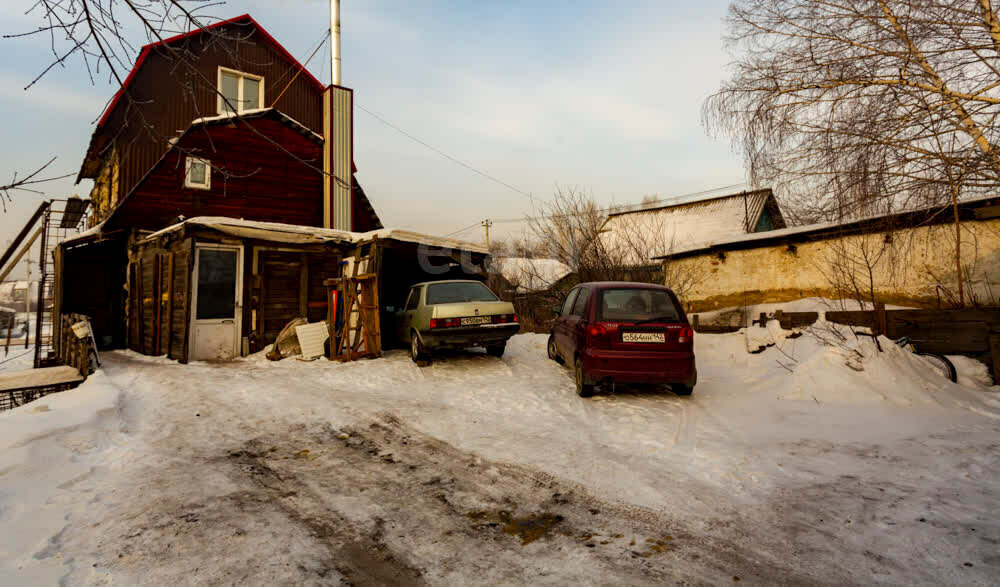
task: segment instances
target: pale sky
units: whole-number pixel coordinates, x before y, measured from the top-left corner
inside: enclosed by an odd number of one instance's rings
[[[601,203],[638,203],[644,195],[675,196],[745,181],[743,162],[726,141],[708,138],[700,122],[700,108],[705,98],[719,87],[729,58],[721,47],[726,0],[623,2],[517,0],[504,2],[342,0],[343,85],[354,88],[356,103],[443,151],[542,200],[549,199],[557,185],[589,189]],[[355,113],[355,158],[359,178],[386,226],[444,235],[486,219],[520,218],[533,212],[531,200],[441,157],[358,109]],[[5,114],[0,152],[0,184],[56,156],[52,174],[77,173],[96,119],[115,89],[103,76],[93,85],[78,58],[56,68],[27,93],[21,90],[51,59],[46,38],[0,39],[0,110]],[[302,62],[330,24],[327,0],[232,0],[212,12],[223,18],[248,12]],[[0,243],[12,237],[23,224],[42,196],[19,192],[0,219]],[[0,34],[20,33],[41,24],[40,17],[23,14],[36,0],[5,0]],[[89,194],[90,181],[74,186],[72,179],[43,186],[51,198]],[[328,51],[325,47],[307,67],[324,83],[330,81]],[[522,229],[519,223],[499,223],[490,235],[512,236]],[[457,235],[472,240],[483,240],[482,228]]]

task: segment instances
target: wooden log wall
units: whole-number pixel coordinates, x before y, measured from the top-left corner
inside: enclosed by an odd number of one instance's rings
[[[154,356],[166,354],[169,358],[187,362],[187,337],[190,312],[189,304],[193,249],[192,239],[188,238],[170,243],[158,242],[140,244],[134,254],[132,264],[129,270],[129,348],[140,353]]]

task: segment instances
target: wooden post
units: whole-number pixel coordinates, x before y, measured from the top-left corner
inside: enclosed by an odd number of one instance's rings
[[[876,332],[877,335],[881,335],[888,336],[887,317],[884,303],[880,302],[876,302],[874,305]]]
[[[697,332],[699,329],[699,314],[695,314],[691,317],[693,318],[692,323],[692,328]]]
[[[761,328],[766,327],[767,322],[768,320],[767,315],[765,312],[761,312],[759,316],[759,318],[758,323]]]
[[[299,296],[299,312],[302,318],[308,320],[308,262],[306,253],[301,253],[300,258],[300,273]]]
[[[175,279],[174,266],[176,253],[172,251],[169,255],[168,260],[168,280],[167,303],[167,357],[174,358],[172,350],[173,334],[174,322],[173,318],[174,308],[174,297]]]
[[[991,333],[989,340],[990,346],[990,350],[992,361],[992,371],[995,385],[1000,381],[1000,333]]]

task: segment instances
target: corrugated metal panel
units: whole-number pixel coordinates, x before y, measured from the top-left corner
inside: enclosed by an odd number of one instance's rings
[[[601,235],[603,245],[610,250],[626,251],[625,255],[633,257],[629,262],[636,263],[648,262],[648,258],[640,258],[653,253],[658,255],[689,248],[695,244],[711,242],[748,233],[754,230],[762,212],[772,196],[770,190],[758,190],[729,196],[615,215],[609,218]]]
[[[326,138],[331,150],[331,198],[331,228],[342,230],[352,230],[352,200],[353,90],[331,85],[330,97],[331,103],[330,128]]]

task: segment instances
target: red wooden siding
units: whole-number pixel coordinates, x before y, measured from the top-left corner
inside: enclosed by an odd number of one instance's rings
[[[112,220],[114,225],[146,229],[162,228],[178,217],[217,216],[322,227],[322,175],[295,157],[321,168],[321,144],[271,117],[258,117],[237,123],[215,123],[191,130],[182,139],[122,203]],[[185,156],[189,152],[211,161],[214,166],[227,170],[229,177],[213,168],[210,190],[184,188]],[[247,123],[294,155],[290,155],[246,127]]]

